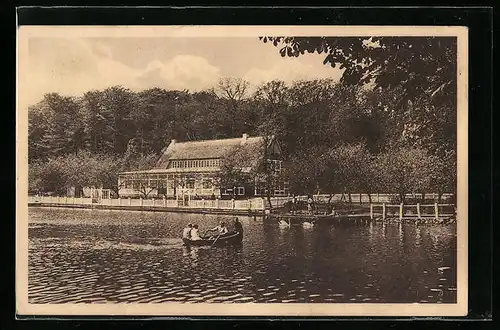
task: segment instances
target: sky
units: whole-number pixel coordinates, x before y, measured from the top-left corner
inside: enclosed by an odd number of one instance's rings
[[[213,87],[221,77],[239,77],[248,81],[254,86],[266,81],[279,79],[289,83],[299,79],[329,78],[339,80],[343,71],[323,64],[323,56],[316,54],[306,54],[296,58],[284,58],[279,55],[279,49],[268,43],[264,43],[256,37],[209,37],[178,38],[174,37],[109,37],[73,38],[63,37],[34,37],[29,39],[27,63],[28,68],[26,97],[29,104],[33,104],[41,100],[45,93],[56,92],[65,95],[79,96],[87,91],[116,85],[120,85],[135,91],[153,87],[197,91]]]

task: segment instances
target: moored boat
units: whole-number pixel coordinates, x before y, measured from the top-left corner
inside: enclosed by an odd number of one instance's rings
[[[224,235],[218,236],[216,235],[208,237],[204,237],[200,240],[192,240],[183,238],[184,245],[189,246],[222,246],[233,245],[238,244],[242,242],[243,234],[240,232],[234,231],[236,232],[231,232]]]

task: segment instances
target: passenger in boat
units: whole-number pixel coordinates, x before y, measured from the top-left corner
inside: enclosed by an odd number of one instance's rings
[[[197,224],[195,224],[192,229],[191,232],[191,237],[190,239],[194,241],[195,240],[199,240],[203,239],[199,236],[199,228]]]
[[[191,239],[191,233],[193,225],[190,222],[183,230],[183,234],[182,238],[185,239]]]
[[[241,223],[237,217],[234,218],[234,223],[233,223],[235,231],[241,233],[242,235],[243,231],[243,227]]]
[[[222,236],[228,233],[228,230],[224,222],[222,220],[219,225],[209,230],[210,231],[217,231],[217,236]]]

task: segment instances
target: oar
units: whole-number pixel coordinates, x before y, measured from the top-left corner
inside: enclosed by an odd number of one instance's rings
[[[213,246],[217,241],[221,235],[223,233],[219,233],[219,234],[212,244],[211,246]]]

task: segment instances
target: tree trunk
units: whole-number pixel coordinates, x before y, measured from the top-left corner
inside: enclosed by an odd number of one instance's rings
[[[421,202],[424,203],[425,203],[425,192],[422,192],[422,197]]]
[[[404,193],[399,193],[400,201],[401,203],[405,203],[405,193],[403,192]]]
[[[372,202],[372,200],[371,193],[367,193],[369,200],[370,205]]]
[[[272,206],[271,198],[271,194],[269,193],[269,189],[268,192],[266,195],[269,205],[270,209],[274,208]]]
[[[81,192],[83,192],[83,188],[79,186],[75,186],[75,197],[80,198],[78,197],[82,197],[83,193]]]
[[[350,192],[348,192],[348,199],[350,205],[352,202],[352,197]]]

